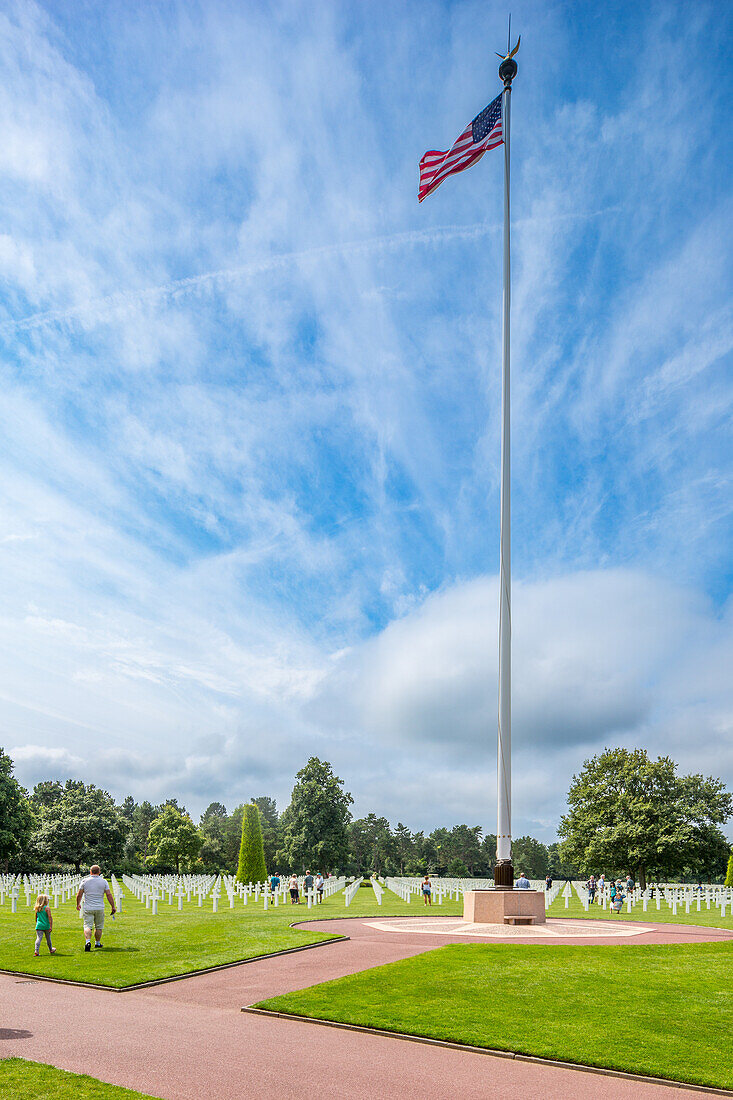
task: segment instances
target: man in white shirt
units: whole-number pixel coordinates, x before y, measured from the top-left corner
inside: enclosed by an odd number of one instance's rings
[[[91,943],[92,929],[95,934],[95,948],[102,948],[101,938],[104,925],[104,896],[109,900],[112,916],[116,911],[114,900],[107,881],[102,877],[99,865],[92,865],[90,869],[90,875],[83,880],[77,894],[77,912],[84,899],[84,913],[83,917],[85,940],[85,951],[91,951]]]

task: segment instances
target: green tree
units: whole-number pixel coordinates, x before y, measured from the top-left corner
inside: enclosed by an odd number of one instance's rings
[[[448,842],[451,859],[461,861],[467,868],[467,872],[470,876],[474,876],[483,862],[481,847],[482,827],[478,826],[470,827],[464,823],[453,827],[450,833]]]
[[[486,875],[491,878],[493,877],[497,856],[497,839],[495,834],[491,833],[487,833],[484,837],[482,844],[483,870]]]
[[[422,833],[416,834],[414,838],[418,849],[422,849],[421,856],[432,852],[433,857],[431,865],[434,872],[440,875],[446,875],[448,866],[453,857],[450,833],[448,829],[441,827],[432,832],[428,838],[424,838]],[[421,862],[419,855],[417,862]],[[426,867],[426,871],[431,868]]]
[[[581,876],[578,867],[563,856],[561,846],[558,842],[554,842],[548,846],[548,871],[553,878],[568,879],[576,879]]]
[[[240,804],[232,811],[227,820],[224,832],[224,864],[231,873],[235,873],[238,865],[238,857],[241,840],[242,824],[244,812],[244,804]]]
[[[447,870],[447,876],[455,878],[464,878],[468,876],[468,869],[465,863],[461,859],[455,858],[450,861]]]
[[[337,870],[347,863],[349,847],[348,826],[351,816],[349,806],[354,803],[351,794],[343,790],[343,781],[334,775],[330,764],[313,756],[297,774],[290,805],[283,816],[283,844],[277,858],[293,869],[302,871],[306,869]]]
[[[120,808],[120,813],[123,818],[131,828],[133,821],[134,811],[137,805],[132,795],[128,795],[124,800]]]
[[[266,865],[270,868],[274,868],[276,861],[276,854],[281,842],[280,817],[278,813],[275,800],[265,795],[250,799],[252,803],[257,806],[260,812],[260,816]]]
[[[445,873],[445,865],[440,863],[438,848],[431,837],[425,837],[421,831],[412,835],[412,850],[406,866],[405,873],[409,875],[422,875],[429,873]]]
[[[728,861],[726,875],[724,885],[727,887],[733,887],[733,849],[731,849]]]
[[[143,801],[133,809],[133,826],[132,830],[135,853],[139,855],[144,864],[147,859],[149,848],[149,830],[152,823],[158,815],[158,810],[148,801]]]
[[[33,811],[36,815],[40,815],[51,806],[62,799],[64,795],[64,787],[59,781],[42,781],[35,785],[29,799],[30,804]]]
[[[183,814],[189,816],[186,807],[178,804],[177,798],[169,798],[158,808],[161,811],[168,807],[171,807]]]
[[[200,819],[199,828],[203,841],[200,853],[201,860],[206,870],[217,872],[228,867],[225,852],[226,829],[228,820],[228,815],[225,806],[219,802],[213,802],[206,809]]]
[[[559,830],[563,858],[577,865],[582,873],[604,871],[615,875],[631,870],[644,888],[649,872],[663,878],[683,873],[702,874],[717,862],[720,867],[721,853],[726,843],[720,828],[733,812],[733,798],[720,780],[697,775],[677,777],[675,763],[667,756],[652,761],[644,749],[629,750],[609,749],[585,762],[581,773],[573,778],[568,794],[568,813],[562,817]]]
[[[387,859],[395,850],[395,842],[387,819],[370,813],[366,818],[352,821],[349,826],[349,838],[354,871],[382,873]]]
[[[259,807],[253,802],[244,807],[238,866],[236,880],[241,883],[260,882],[264,881],[267,876]]]
[[[202,843],[202,837],[188,815],[175,806],[168,804],[150,825],[148,836],[149,853],[147,858],[149,865],[173,868],[176,873],[181,873],[182,868],[189,869],[197,859]]]
[[[523,836],[512,840],[512,858],[515,871],[524,871],[527,877],[534,879],[544,878],[549,868],[549,852],[545,845],[531,836]]]
[[[414,850],[412,835],[408,827],[399,821],[394,832],[395,846],[394,857],[397,864],[397,869],[400,875],[404,875],[406,866],[413,856]]]
[[[0,863],[7,874],[10,861],[15,860],[25,852],[32,833],[34,822],[26,791],[22,788],[13,775],[13,761],[0,747]]]
[[[72,864],[78,873],[82,864],[100,863],[109,871],[118,866],[123,854],[126,833],[118,809],[109,793],[91,784],[87,786],[81,781],[67,780],[60,798],[54,798],[41,813],[39,824],[33,839],[33,845],[39,857],[47,863]]]

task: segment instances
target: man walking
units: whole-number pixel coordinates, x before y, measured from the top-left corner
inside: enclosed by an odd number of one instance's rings
[[[95,864],[90,867],[90,875],[83,880],[77,894],[77,911],[80,910],[82,899],[84,900],[84,910],[83,917],[85,941],[85,951],[91,951],[91,938],[93,929],[95,936],[95,948],[102,948],[101,938],[104,925],[104,901],[105,895],[110,903],[112,916],[116,913],[115,903],[107,881],[101,875],[100,867]]]

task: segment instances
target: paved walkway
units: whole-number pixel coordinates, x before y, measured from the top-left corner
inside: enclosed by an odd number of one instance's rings
[[[376,926],[399,921],[352,920],[313,922],[353,937],[347,941],[133,992],[121,994],[0,975],[0,1056],[16,1055],[96,1077],[171,1100],[239,1100],[248,1093],[289,1100],[312,1094],[330,1098],[424,1100],[425,1095],[473,1100],[529,1098],[600,1100],[612,1092],[616,1100],[668,1100],[691,1096],[690,1091],[406,1042],[390,1038],[241,1013],[241,1007],[274,995],[420,953],[457,940],[449,934],[437,935],[406,929],[397,935]],[[733,937],[722,930],[658,925],[632,942],[696,942]]]

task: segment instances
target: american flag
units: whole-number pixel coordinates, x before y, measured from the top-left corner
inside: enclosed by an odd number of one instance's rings
[[[502,95],[500,94],[470,123],[448,151],[431,150],[425,153],[420,162],[420,176],[418,198],[419,203],[438,187],[448,175],[464,170],[477,162],[487,150],[494,148],[503,143],[502,124]]]

